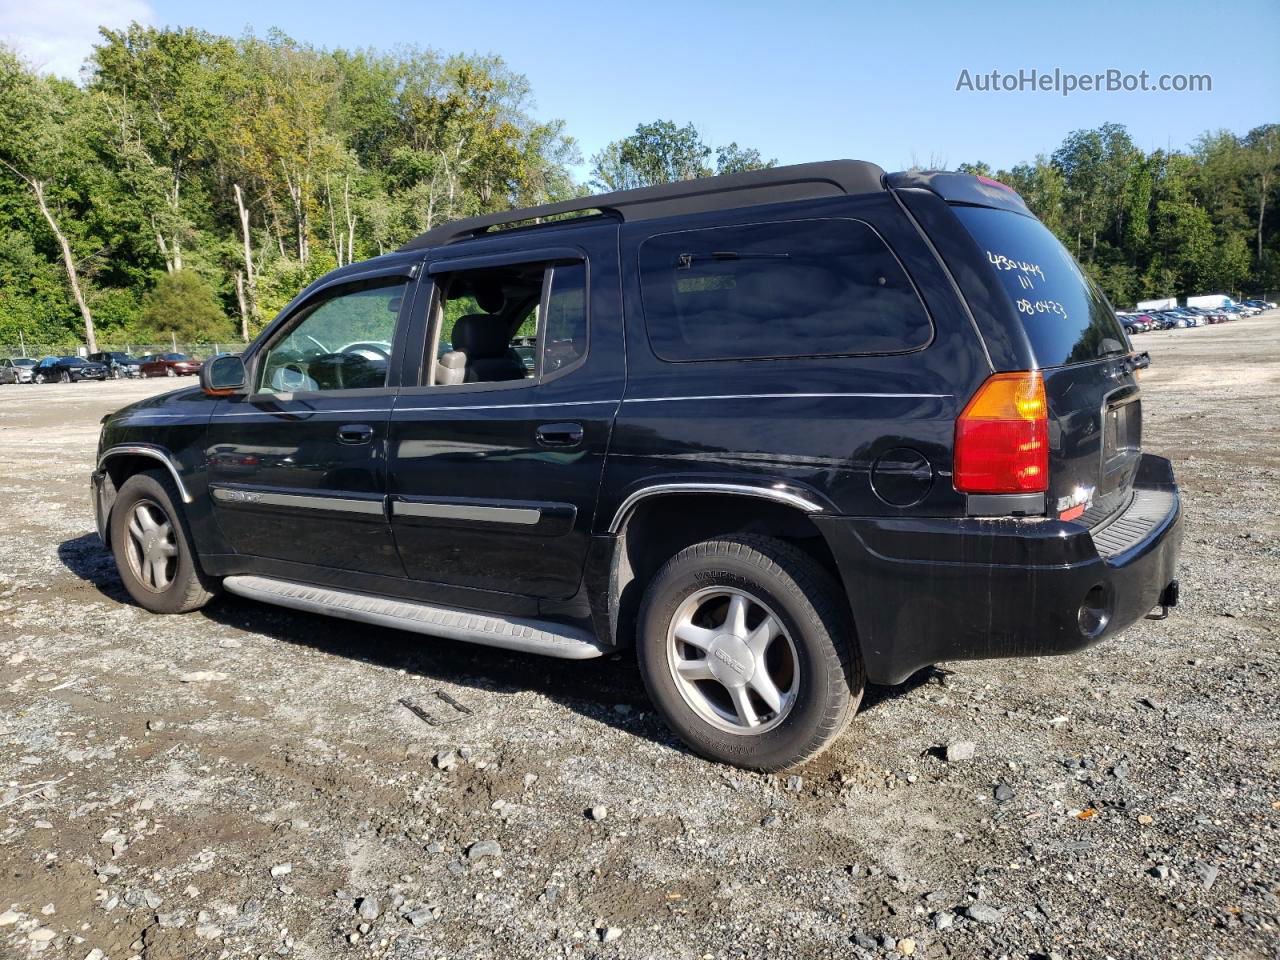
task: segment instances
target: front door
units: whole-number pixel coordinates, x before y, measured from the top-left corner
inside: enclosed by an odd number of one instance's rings
[[[402,271],[327,286],[296,307],[277,333],[249,358],[250,393],[221,400],[209,422],[207,451],[211,499],[221,533],[237,553],[251,557],[403,577],[386,513],[386,459],[388,423],[395,393],[391,378],[397,323],[408,316],[414,281]]]
[[[423,594],[463,606],[490,603],[469,590],[559,600],[573,597],[581,581],[609,436],[622,389],[623,365],[616,226],[609,225],[573,233],[573,246],[508,252],[435,262],[429,269],[435,286],[419,387],[402,389],[389,426],[392,524],[407,576],[424,584]],[[449,589],[432,590],[428,584],[448,585]]]

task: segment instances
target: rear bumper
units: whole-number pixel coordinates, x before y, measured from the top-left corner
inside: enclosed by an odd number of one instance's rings
[[[1181,539],[1181,506],[1170,463],[1162,458],[1143,454],[1136,480],[1134,499],[1121,514],[1096,530],[1054,520],[943,518],[816,518],[845,580],[869,680],[880,683],[900,683],[918,669],[938,661],[1049,655],[1077,652],[1119,632],[1169,598],[1165,588],[1174,580]]]

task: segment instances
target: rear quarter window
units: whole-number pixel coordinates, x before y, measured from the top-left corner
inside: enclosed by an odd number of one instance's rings
[[[646,329],[655,354],[667,361],[731,360],[900,353],[926,346],[932,336],[932,325],[917,292],[897,258],[868,224],[850,219],[811,219],[718,227],[661,234],[642,242],[638,256]]]
[[[981,249],[989,267],[994,270],[1025,330],[1039,367],[1052,367],[1086,362],[1129,351],[1122,327],[1106,299],[1052,232],[1033,217],[1003,210],[973,206],[953,206],[954,212]]]

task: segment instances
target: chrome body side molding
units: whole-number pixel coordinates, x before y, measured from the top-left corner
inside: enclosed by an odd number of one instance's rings
[[[543,512],[539,509],[436,502],[392,500],[393,515],[430,518],[535,525],[540,522]]]
[[[210,489],[214,499],[224,503],[282,506],[321,510],[380,515],[385,514],[383,498],[375,500],[326,495],[294,494],[215,486]]]
[[[676,482],[659,484],[642,488],[628,495],[618,508],[609,527],[609,533],[617,534],[634,508],[641,500],[654,496],[670,494],[692,494],[707,493],[754,497],[779,502],[808,513],[821,513],[824,509],[821,504],[793,492],[776,488],[738,484],[707,482]]]

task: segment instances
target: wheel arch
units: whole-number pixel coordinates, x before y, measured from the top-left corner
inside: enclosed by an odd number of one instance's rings
[[[649,582],[667,560],[691,544],[729,534],[753,533],[773,537],[798,547],[822,566],[842,588],[844,580],[825,538],[812,516],[829,512],[818,498],[787,488],[700,482],[659,484],[637,490],[622,501],[607,530],[615,541],[607,590],[608,640],[621,647],[633,643],[640,599]]]
[[[107,473],[115,488],[119,489],[127,479],[137,473],[155,469],[158,462],[166,468],[174,482],[184,504],[192,503],[193,499],[185,484],[172,455],[161,447],[143,444],[125,444],[111,447],[100,455],[98,461],[98,470]]]

